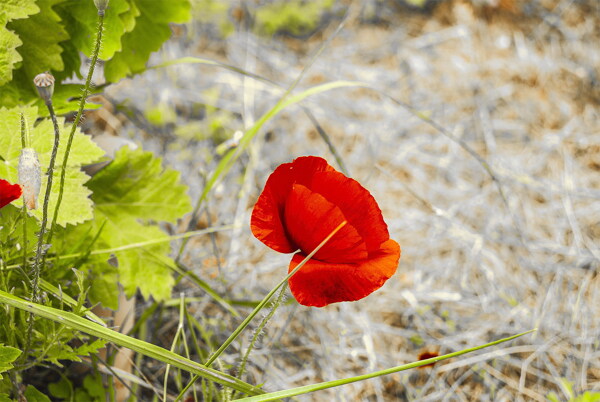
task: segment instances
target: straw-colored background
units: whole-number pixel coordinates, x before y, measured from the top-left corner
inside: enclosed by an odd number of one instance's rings
[[[261,383],[270,391],[361,374],[414,361],[424,348],[447,353],[538,327],[540,331],[508,344],[421,370],[414,370],[302,397],[308,400],[543,400],[553,391],[564,401],[569,394],[562,380],[572,381],[574,391],[600,390],[600,122],[599,118],[600,86],[600,7],[596,1],[504,1],[497,7],[450,0],[427,12],[410,11],[389,1],[344,2],[337,7],[349,7],[345,16],[330,18],[312,38],[259,38],[239,23],[234,34],[219,40],[206,25],[190,24],[153,59],[154,64],[184,56],[210,57],[256,73],[287,87],[309,66],[295,92],[334,80],[359,80],[410,106],[412,110],[370,89],[335,89],[304,102],[339,151],[352,176],[371,191],[380,204],[392,236],[403,247],[398,273],[380,290],[359,302],[338,304],[319,309],[287,304],[277,312],[250,360],[248,382]],[[235,299],[258,300],[286,273],[290,257],[270,250],[253,238],[248,227],[251,208],[269,173],[279,164],[307,154],[323,156],[335,167],[335,160],[309,118],[300,108],[294,106],[268,123],[225,181],[212,193],[207,206],[212,225],[237,223],[238,228],[217,236],[214,244],[206,238],[190,242],[185,262],[222,294]],[[168,163],[181,170],[194,198],[202,191],[202,175],[216,166],[212,141],[198,139],[216,116],[222,118],[224,139],[251,125],[282,96],[277,88],[227,70],[199,65],[185,65],[155,70],[110,89],[112,97],[142,111],[161,104],[179,112],[175,125],[156,131],[128,123],[118,131],[142,141],[144,147],[164,154]],[[214,331],[217,341],[222,341],[237,322],[208,299],[192,307],[198,319]],[[168,342],[178,321],[175,311],[172,322],[158,331],[156,341]],[[240,344],[234,346],[224,361],[237,364]],[[183,283],[180,289],[190,296],[205,294]],[[194,112],[195,105],[211,105],[204,115]],[[248,343],[250,332],[244,337],[242,352]],[[177,128],[188,134],[174,137]],[[310,59],[324,46],[312,65]]]

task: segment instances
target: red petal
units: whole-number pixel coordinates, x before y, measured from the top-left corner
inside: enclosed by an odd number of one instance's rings
[[[22,187],[18,184],[12,184],[5,180],[0,179],[0,209],[15,200],[21,197],[22,193]]]
[[[355,180],[347,177],[336,171],[330,172],[322,172],[315,174],[310,189],[322,195],[329,201],[339,207],[350,224],[354,226],[367,245],[367,249],[369,252],[377,250],[383,242],[389,239],[389,233],[378,204],[368,190],[367,190]]]
[[[340,209],[335,205],[328,201],[321,195],[314,192],[300,184],[295,184],[288,196],[285,207],[284,220],[286,230],[291,241],[306,255],[313,251],[328,235],[346,219]],[[366,259],[368,255],[366,245],[357,231],[352,225],[347,224],[342,228],[312,257],[317,260],[329,262],[349,262]]]
[[[285,253],[295,252],[298,248],[287,237],[286,231],[282,224],[283,213],[286,199],[294,183],[309,184],[315,172],[334,171],[323,158],[308,156],[297,158],[291,163],[282,164],[270,175],[260,196],[253,210],[251,220],[251,229],[255,237],[274,250]]]
[[[291,292],[299,303],[306,306],[322,307],[332,303],[346,301],[355,301],[365,297],[381,287],[396,271],[400,255],[400,247],[395,241],[390,239],[383,243],[380,249],[370,255],[369,259],[356,263],[347,264],[339,263],[329,263],[311,259],[289,280]],[[289,273],[306,257],[299,253],[294,255],[289,267]]]

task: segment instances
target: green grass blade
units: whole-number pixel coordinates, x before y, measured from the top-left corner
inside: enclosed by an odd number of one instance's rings
[[[291,397],[347,384],[377,377],[390,374],[433,363],[475,351],[509,341],[522,336],[537,331],[534,329],[516,335],[475,347],[428,359],[423,360],[379,371],[359,376],[344,379],[324,382],[285,390],[261,395],[238,399],[240,401],[254,402],[263,401],[271,401],[283,398]]]
[[[176,367],[238,391],[254,395],[265,393],[261,389],[244,382],[236,378],[183,357],[158,346],[128,336],[112,330],[69,312],[27,301],[0,290],[0,302],[31,313],[99,338],[133,350],[139,353]]]
[[[77,301],[67,294],[44,279],[40,278],[40,287],[44,290],[55,296],[55,297],[71,307],[77,306]],[[107,326],[105,322],[99,317],[90,310],[84,312],[85,316],[89,319],[105,327]]]
[[[136,243],[132,243],[124,246],[116,247],[105,249],[98,249],[87,252],[83,252],[63,255],[54,257],[48,257],[46,261],[53,261],[80,258],[89,255],[93,255],[114,254],[120,252],[144,247],[180,239],[187,239],[196,236],[230,230],[235,227],[232,225],[225,225],[223,226],[215,227],[199,230],[186,232],[181,234],[166,236],[160,238]],[[13,264],[5,267],[5,269],[15,269],[21,266],[20,264]]]

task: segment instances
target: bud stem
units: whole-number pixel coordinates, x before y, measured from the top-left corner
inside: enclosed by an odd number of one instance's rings
[[[83,92],[80,102],[78,111],[70,131],[63,160],[59,188],[58,197],[51,225],[51,228],[48,239],[48,243],[51,242],[53,234],[62,200],[69,155],[75,133],[81,119],[85,105],[86,100],[89,95],[92,78],[99,53],[102,40],[104,16],[104,12],[98,12],[98,25],[95,46],[92,56],[91,62]]]

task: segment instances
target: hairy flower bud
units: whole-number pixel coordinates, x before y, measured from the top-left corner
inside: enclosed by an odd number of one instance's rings
[[[95,5],[99,12],[103,14],[108,5],[109,1],[110,0],[94,0]]]
[[[53,94],[55,79],[49,72],[45,72],[37,75],[33,80],[36,87],[40,96],[45,102],[49,102]]]
[[[37,208],[37,201],[41,185],[41,170],[36,151],[32,148],[23,148],[20,155],[18,167],[18,172],[19,182],[23,189],[23,197],[25,205],[30,209],[34,209]]]

